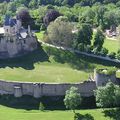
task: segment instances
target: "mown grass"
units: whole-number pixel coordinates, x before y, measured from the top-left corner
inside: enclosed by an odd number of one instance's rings
[[[42,82],[55,82],[59,83],[70,82],[80,82],[88,79],[90,75],[93,75],[94,68],[98,67],[103,68],[114,66],[118,66],[119,68],[119,65],[114,64],[110,62],[107,62],[96,59],[90,58],[85,56],[79,55],[66,51],[58,50],[54,48],[48,47],[42,46],[44,47],[38,47],[40,48],[36,51],[28,55],[26,55],[20,58],[14,59],[4,60],[0,60],[0,79],[3,79],[11,81],[19,81]]]
[[[111,52],[116,52],[116,54],[119,48],[120,50],[120,41],[116,39],[117,40],[106,38],[104,42],[104,45],[103,46],[109,50],[109,54]],[[44,32],[45,31],[43,31],[35,33],[38,39],[43,40]],[[93,39],[95,34],[94,32]],[[93,41],[92,40],[92,42],[93,42]]]
[[[104,43],[104,47],[108,49],[110,53],[111,52],[116,52],[116,54],[119,48],[120,50],[120,41],[116,40],[106,39]]]
[[[35,33],[38,39],[43,40],[44,32],[46,31],[39,31],[41,32],[37,32]]]
[[[0,120],[34,120],[32,119],[37,120],[73,120],[73,117],[74,115],[72,111],[59,111],[61,110],[48,111],[42,112],[38,110],[29,110],[29,111],[21,109],[16,109],[7,107],[0,105]],[[102,109],[93,109],[89,110],[77,110],[76,112],[80,113],[80,114],[84,115],[89,113],[89,115],[91,115],[94,119],[95,120],[107,120],[111,119],[109,117],[105,117]]]

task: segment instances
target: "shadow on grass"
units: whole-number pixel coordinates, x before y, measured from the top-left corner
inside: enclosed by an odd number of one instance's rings
[[[104,110],[103,112],[105,117],[108,117],[113,120],[120,120],[120,108],[115,108],[117,109]]]
[[[45,110],[66,110],[63,100],[64,98],[64,96],[44,96],[40,98],[33,98],[35,97],[25,95],[19,98],[16,98],[12,95],[0,95],[0,105],[2,105],[13,108],[18,109],[33,110],[38,110],[39,108],[39,103],[42,102],[45,107]],[[91,97],[83,98],[83,102],[82,103],[78,108],[78,110],[81,109],[88,109],[97,108],[94,105],[94,96]],[[88,104],[85,103],[89,100]]]
[[[95,64],[98,64],[106,66],[113,66],[120,67],[120,64],[114,63],[109,61],[101,60],[97,58],[90,57],[80,54],[73,53],[68,51],[64,51],[59,49],[48,47],[46,47],[46,50],[49,55],[53,55],[54,56],[54,60],[57,62],[62,63],[68,63],[72,68],[80,70],[83,70],[87,72],[91,72],[91,69],[93,72],[93,69],[97,67]]]
[[[0,68],[10,67],[11,68],[17,67],[21,67],[28,70],[34,69],[34,63],[39,62],[49,61],[49,57],[48,56],[43,49],[42,46],[39,45],[37,50],[34,51],[30,53],[20,57],[8,59],[2,60],[0,60]]]
[[[79,113],[75,113],[74,120],[94,120],[94,118],[91,114],[87,114],[83,115]]]

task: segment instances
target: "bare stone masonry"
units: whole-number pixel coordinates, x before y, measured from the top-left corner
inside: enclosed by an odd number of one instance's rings
[[[38,83],[24,82],[26,83],[18,82],[9,82],[2,80],[0,80],[0,94],[14,94],[15,97],[21,97],[23,95],[30,95],[36,98],[38,98],[42,96],[61,96],[65,95],[66,90],[67,90],[72,86],[74,86],[78,88],[80,93],[81,93],[82,96],[90,96],[94,95],[93,89],[94,90],[96,89],[96,85],[94,81],[86,81],[82,83],[74,83],[76,84],[70,83]]]

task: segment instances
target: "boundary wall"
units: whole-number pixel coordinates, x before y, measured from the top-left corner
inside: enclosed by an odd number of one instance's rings
[[[94,91],[96,88],[96,83],[93,81],[85,81],[81,83],[40,83],[24,82],[15,82],[0,80],[0,94],[14,94],[15,97],[21,97],[23,95],[30,95],[36,98],[38,98],[44,96],[64,96],[66,91],[67,90],[72,86],[77,87],[81,95],[81,96],[88,97],[94,95]]]

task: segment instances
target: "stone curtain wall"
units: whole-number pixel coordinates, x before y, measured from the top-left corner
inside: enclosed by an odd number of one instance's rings
[[[61,96],[65,95],[66,90],[67,90],[72,86],[74,86],[78,88],[80,93],[81,93],[82,96],[90,96],[94,95],[93,89],[94,90],[96,89],[96,85],[94,81],[86,81],[82,83],[74,83],[76,84],[70,83],[32,83],[28,82],[24,83],[18,82],[10,82],[2,80],[0,80],[0,94],[14,94],[15,97],[21,97],[23,95],[30,95],[36,98],[38,98],[42,96]]]

